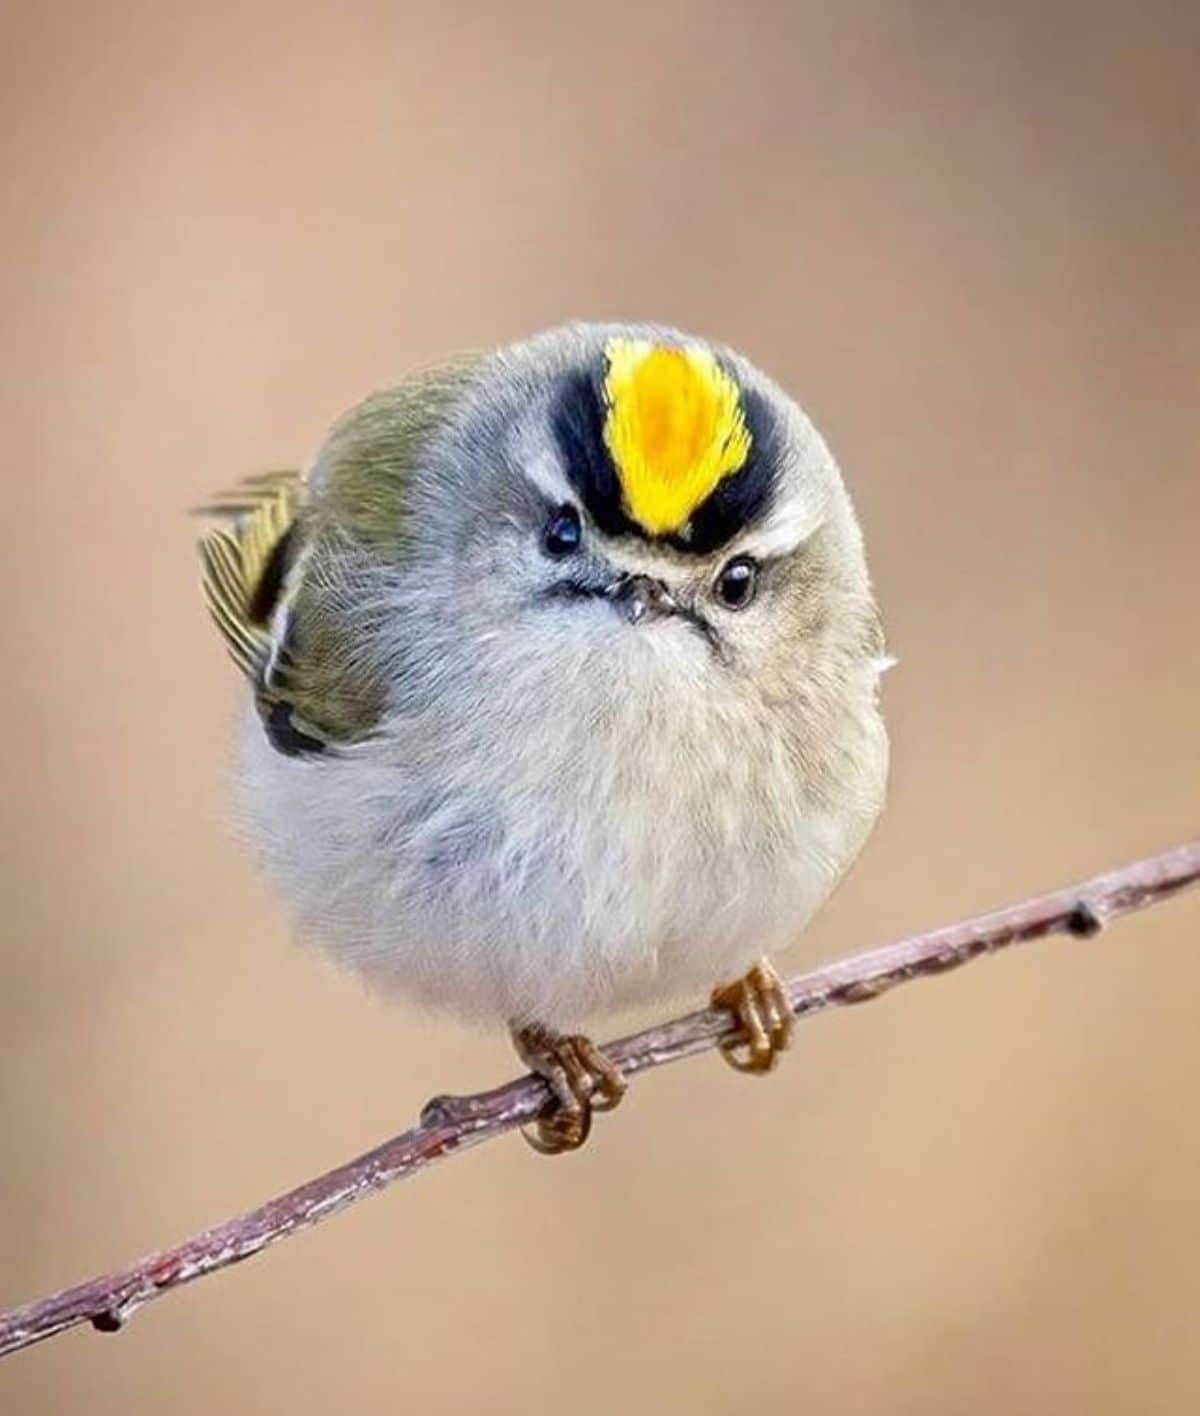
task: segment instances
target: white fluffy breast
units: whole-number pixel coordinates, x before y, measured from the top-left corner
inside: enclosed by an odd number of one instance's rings
[[[398,705],[375,740],[318,758],[290,758],[274,751],[251,713],[242,727],[242,805],[253,839],[306,934],[381,990],[467,1016],[497,1021],[532,1020],[563,1028],[626,1004],[706,991],[794,940],[859,848],[880,806],[887,751],[870,682],[837,719],[829,749],[850,766],[834,794],[815,790],[791,747],[785,718],[698,673],[700,650],[680,625],[603,633],[603,652],[584,652],[573,627],[571,657],[556,662],[552,634],[531,657],[518,639],[498,633]]]

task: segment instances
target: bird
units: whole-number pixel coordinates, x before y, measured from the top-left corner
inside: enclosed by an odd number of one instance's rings
[[[509,1032],[519,1058],[548,1084],[548,1099],[526,1139],[549,1155],[577,1150],[590,1135],[593,1114],[620,1103],[626,1079],[589,1032],[594,1018],[702,990],[735,1020],[720,1049],[736,1070],[764,1076],[790,1044],[794,1019],[771,956],[795,942],[862,848],[884,804],[889,750],[878,690],[888,659],[857,518],[835,459],[810,419],[779,385],[734,349],[661,324],[576,323],[414,371],[345,412],[305,469],[257,473],[209,501],[199,545],[203,599],[249,689],[237,721],[235,812],[250,850],[277,885],[298,930],[382,994]]]

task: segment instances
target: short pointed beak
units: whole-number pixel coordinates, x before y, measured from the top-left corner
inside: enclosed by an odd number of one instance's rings
[[[615,606],[631,624],[647,621],[675,613],[678,607],[663,581],[644,575],[624,575],[608,592]]]

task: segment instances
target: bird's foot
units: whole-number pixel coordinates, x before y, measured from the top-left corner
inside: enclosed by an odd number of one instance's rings
[[[737,1070],[757,1074],[765,1074],[773,1069],[780,1053],[790,1047],[795,1021],[782,981],[770,963],[764,959],[738,981],[715,988],[711,996],[711,1007],[730,1010],[740,1024],[738,1030],[720,1040],[719,1047],[727,1062]]]
[[[590,1133],[592,1112],[612,1110],[623,1097],[628,1085],[619,1068],[588,1038],[580,1035],[563,1036],[541,1025],[534,1024],[512,1029],[514,1045],[523,1062],[549,1085],[553,1097],[531,1130],[522,1130],[523,1136],[533,1148],[544,1154],[557,1154],[581,1148]]]

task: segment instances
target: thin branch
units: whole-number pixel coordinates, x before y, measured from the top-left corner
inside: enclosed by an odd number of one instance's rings
[[[545,1084],[530,1075],[490,1091],[465,1097],[437,1097],[426,1105],[416,1126],[363,1155],[255,1209],[116,1273],[96,1278],[0,1316],[0,1357],[88,1320],[100,1331],[116,1331],[138,1307],[170,1290],[243,1259],[436,1161],[533,1120],[550,1097]],[[827,1008],[870,1000],[898,984],[951,969],[982,955],[1052,934],[1091,936],[1116,916],[1157,902],[1200,880],[1200,839],[1075,886],[849,958],[787,981],[792,1009],[802,1018]],[[705,1009],[621,1039],[604,1049],[628,1077],[711,1048],[734,1026],[731,1014]]]

